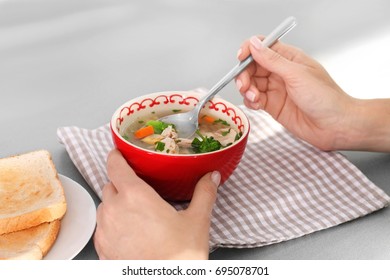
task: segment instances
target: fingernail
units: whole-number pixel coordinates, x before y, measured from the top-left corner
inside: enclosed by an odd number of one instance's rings
[[[237,53],[237,58],[239,58],[239,57],[242,53],[242,49],[240,48]]]
[[[252,108],[255,110],[260,110],[258,109],[262,108],[262,104],[260,103],[252,103]]]
[[[239,91],[240,91],[242,87],[242,83],[239,78],[238,80],[237,78],[236,82],[236,86]]]
[[[217,171],[213,171],[211,175],[211,179],[216,186],[219,186],[221,179],[221,174]]]
[[[259,50],[263,48],[263,45],[261,40],[255,36],[252,36],[250,39],[251,44],[257,49]]]
[[[256,94],[252,91],[250,90],[245,93],[245,97],[251,102],[254,102],[256,98]]]

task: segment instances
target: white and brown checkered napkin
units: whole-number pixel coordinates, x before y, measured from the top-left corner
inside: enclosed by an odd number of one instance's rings
[[[390,200],[389,196],[367,179],[359,170],[340,154],[336,152],[323,152],[294,137],[266,113],[259,111],[251,111],[243,107],[251,122],[251,131],[246,151],[240,164],[231,177],[219,188],[217,201],[213,213],[210,234],[210,248],[224,247],[245,248],[262,246],[295,238],[358,218],[387,206]],[[101,197],[103,185],[109,180],[106,173],[106,158],[113,145],[108,124],[96,129],[90,130],[77,127],[60,127],[57,132],[60,142],[64,145],[72,160],[93,190]],[[186,208],[184,204],[175,204],[176,209]]]

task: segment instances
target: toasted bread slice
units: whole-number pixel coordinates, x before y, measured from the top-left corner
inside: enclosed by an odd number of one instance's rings
[[[23,230],[0,235],[0,260],[3,259],[13,260],[17,259],[30,260],[38,260],[43,258],[48,252],[57,238],[61,223],[59,219],[52,222],[40,224],[40,225]]]
[[[62,218],[66,211],[66,202],[63,188],[52,160],[49,152],[44,150],[40,150],[20,155],[0,159],[0,234],[17,231]]]

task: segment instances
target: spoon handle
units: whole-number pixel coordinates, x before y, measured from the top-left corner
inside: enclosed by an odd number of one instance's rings
[[[208,101],[224,87],[234,78],[244,70],[253,60],[252,56],[250,54],[247,58],[239,63],[232,69],[217,83],[210,89],[206,96],[203,97],[199,102],[197,106],[200,110],[205,104]],[[293,17],[288,17],[271,32],[262,42],[265,47],[270,47],[279,39],[286,34],[292,29],[296,26],[296,19]]]

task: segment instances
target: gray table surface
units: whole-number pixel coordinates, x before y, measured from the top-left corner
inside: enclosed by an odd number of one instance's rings
[[[369,38],[370,34],[381,32],[388,34],[390,27],[390,2],[386,0],[358,1],[350,0],[342,1],[312,0],[288,1],[245,0],[185,1],[172,0],[156,1],[128,1],[120,0],[108,1],[66,0],[46,1],[9,1],[0,1],[0,157],[41,149],[50,150],[59,173],[72,178],[88,190],[97,205],[99,201],[73,164],[63,147],[58,143],[56,132],[57,127],[74,125],[86,128],[94,128],[108,122],[116,107],[130,98],[151,92],[169,90],[184,90],[199,87],[210,87],[236,64],[236,53],[242,41],[254,34],[266,33],[287,16],[292,15],[298,18],[299,26],[283,40],[296,45],[320,59],[322,53],[336,54],[340,47],[356,40]],[[211,259],[390,259],[390,210],[387,208],[362,218],[293,240],[265,247],[250,249],[219,249],[209,255]],[[343,152],[365,175],[390,195],[390,155],[381,153]],[[219,94],[239,105],[243,100],[231,83]],[[96,259],[97,255],[91,240],[75,259]],[[389,71],[384,69],[380,78],[388,79]]]

